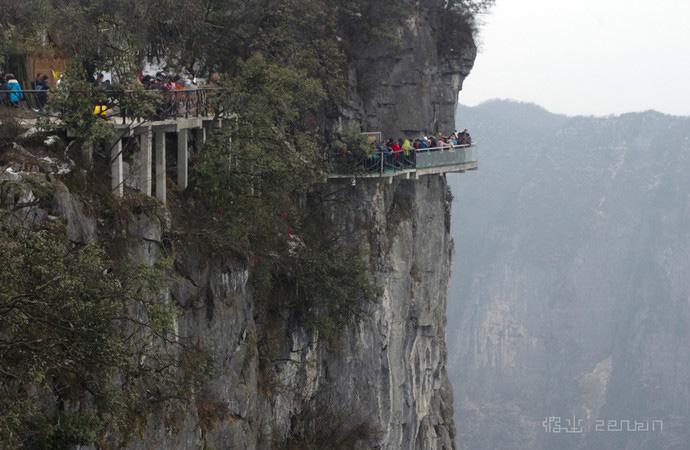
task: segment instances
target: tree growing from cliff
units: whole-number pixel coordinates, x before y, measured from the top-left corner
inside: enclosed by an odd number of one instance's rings
[[[176,308],[159,299],[161,286],[165,284],[166,270],[158,268],[117,266],[94,243],[80,247],[67,242],[61,229],[10,227],[0,233],[0,384],[0,449],[30,448],[59,449],[96,442],[104,435],[135,428],[156,404],[184,397],[185,383],[180,382],[179,369],[182,364],[182,351],[173,332]]]
[[[0,47],[21,51],[42,46],[47,43],[83,66],[86,76],[92,76],[96,69],[113,71],[126,74],[134,72],[145,58],[162,60],[173,68],[204,76],[213,71],[236,75],[239,61],[245,60],[256,52],[261,52],[274,62],[304,69],[326,86],[329,96],[339,97],[345,94],[348,59],[366,47],[372,40],[394,38],[394,33],[382,30],[393,30],[399,22],[412,13],[413,3],[405,0],[261,0],[254,2],[239,0],[197,0],[183,3],[172,0],[145,2],[130,0],[91,0],[76,2],[65,0],[6,0],[0,10]],[[460,27],[476,15],[492,6],[495,0],[449,0],[436,6],[437,13],[452,11],[460,14],[455,23]]]
[[[495,0],[447,0],[447,8],[450,9],[460,11],[466,14],[471,15],[475,15],[486,11],[495,5]]]
[[[300,320],[306,326],[323,331],[324,336],[334,336],[358,315],[364,298],[372,298],[374,293],[366,276],[363,260],[355,245],[336,233],[317,204],[305,205],[305,199],[314,184],[322,179],[324,166],[314,119],[319,103],[325,95],[319,82],[302,71],[275,65],[259,54],[240,64],[239,74],[226,82],[226,89],[214,99],[218,108],[231,111],[243,111],[233,127],[221,130],[214,135],[194,169],[192,208],[210,211],[211,217],[196,228],[218,250],[231,251],[248,261],[261,310],[275,316],[287,315]]]

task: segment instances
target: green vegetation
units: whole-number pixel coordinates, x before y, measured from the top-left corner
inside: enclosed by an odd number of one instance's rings
[[[188,389],[181,374],[184,363],[184,351],[173,332],[177,312],[175,306],[161,300],[161,288],[165,286],[169,271],[163,261],[156,267],[118,265],[94,244],[79,247],[67,242],[61,229],[4,226],[0,239],[0,347],[0,439],[3,448],[25,448],[60,449],[93,442],[108,432],[131,430],[140,425],[146,414],[164,399],[184,399]]]
[[[314,109],[324,94],[319,85],[307,77],[304,72],[270,63],[263,56],[255,55],[241,65],[239,74],[225,83],[226,91],[213,99],[219,109],[231,111],[241,109],[242,113],[230,127],[215,131],[202,153],[200,161],[194,166],[192,179],[193,209],[209,210],[211,222],[219,226],[204,227],[217,246],[245,253],[253,243],[264,242],[282,231],[284,226],[279,223],[279,214],[291,212],[293,198],[306,190],[319,179],[319,152],[315,129],[301,125]]]
[[[41,123],[42,128],[46,130],[69,128],[81,143],[107,142],[115,137],[115,130],[110,124],[97,115],[93,113],[95,105],[108,103],[108,96],[117,98],[120,111],[128,117],[135,118],[151,117],[155,115],[157,106],[161,101],[160,96],[157,92],[146,90],[141,83],[133,81],[113,84],[107,96],[103,89],[86,80],[86,74],[78,64],[71,64],[67,73],[63,75],[60,89],[56,89],[51,97],[50,108],[54,111],[60,113],[61,125],[45,122]],[[136,79],[132,75],[131,80]]]
[[[343,95],[347,59],[365,48],[374,40],[391,37],[396,24],[411,13],[414,5],[406,0],[263,0],[255,2],[240,0],[199,0],[188,2],[165,0],[142,2],[131,0],[93,0],[77,2],[66,0],[6,0],[0,10],[0,49],[23,49],[38,48],[47,40],[63,54],[68,55],[83,66],[87,75],[92,75],[96,69],[111,70],[120,75],[133,74],[143,58],[164,58],[171,67],[204,77],[213,71],[235,75],[242,62],[258,51],[282,66],[299,67],[326,85],[329,96]],[[490,7],[495,0],[449,0],[435,10],[440,16],[453,17],[457,26],[472,22],[474,15]]]
[[[448,9],[454,10],[466,14],[471,15],[475,15],[484,12],[490,8],[495,4],[495,0],[448,0],[447,5]]]
[[[205,148],[200,161],[195,167],[189,210],[209,210],[211,215],[195,226],[216,249],[224,249],[246,259],[252,266],[252,282],[256,290],[260,308],[277,316],[299,317],[302,323],[322,331],[324,336],[331,336],[359,316],[364,299],[372,299],[374,292],[366,275],[363,259],[355,245],[336,233],[333,224],[325,218],[323,206],[312,202],[306,208],[300,205],[314,184],[322,179],[322,161],[317,139],[319,131],[309,122],[324,95],[320,84],[301,71],[272,64],[259,54],[240,65],[239,73],[225,84],[232,95],[220,94],[215,100],[221,109],[243,111],[232,128],[219,130]]]
[[[373,155],[375,150],[372,144],[370,144],[366,136],[362,134],[360,130],[357,126],[351,125],[344,130],[338,137],[337,135],[332,143],[333,153],[335,157],[332,162],[333,170],[337,173],[352,173],[365,172],[362,162],[368,159]]]
[[[254,260],[255,266],[252,272],[252,282],[256,289],[258,307],[262,309],[268,319],[280,319],[304,324],[306,328],[318,332],[318,338],[327,345],[332,345],[344,329],[358,321],[362,316],[366,302],[374,300],[378,293],[373,285],[363,256],[353,239],[348,239],[335,229],[332,223],[322,213],[318,207],[313,207],[311,213],[305,213],[299,218],[302,225],[291,237],[283,235],[284,243],[275,247],[273,252],[261,256]]]

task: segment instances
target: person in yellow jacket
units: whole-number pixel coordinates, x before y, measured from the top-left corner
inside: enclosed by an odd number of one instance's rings
[[[104,103],[98,102],[94,107],[93,111],[93,115],[103,117],[101,118],[106,118],[108,109],[107,105]]]
[[[407,138],[405,138],[403,142],[402,147],[403,152],[406,157],[409,156],[412,148],[412,145],[409,139]]]

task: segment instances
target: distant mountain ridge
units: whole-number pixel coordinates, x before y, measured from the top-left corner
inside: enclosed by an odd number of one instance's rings
[[[457,246],[449,300],[449,366],[454,387],[459,449],[646,449],[685,449],[690,438],[690,146],[690,119],[649,111],[605,117],[571,117],[554,114],[534,104],[495,100],[473,107],[458,107],[457,127],[468,128],[479,147],[480,170],[476,173],[449,177],[454,196],[452,231]],[[652,421],[663,420],[663,432],[594,431],[597,419]],[[581,433],[550,433],[542,424],[548,417],[578,419],[591,428]]]
[[[490,112],[499,116],[510,112],[521,113],[530,112],[558,117],[563,119],[582,118],[603,119],[642,114],[651,114],[663,116],[671,118],[688,118],[688,116],[669,114],[653,109],[634,111],[618,114],[613,113],[605,115],[581,114],[570,115],[551,111],[542,106],[532,102],[507,99],[494,98],[483,102],[475,106],[471,106],[459,104],[457,109]]]

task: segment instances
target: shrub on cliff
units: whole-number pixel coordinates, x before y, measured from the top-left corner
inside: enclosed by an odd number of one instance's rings
[[[206,210],[210,216],[200,231],[214,231],[209,237],[218,239],[219,248],[229,248],[242,252],[248,245],[263,242],[284,228],[280,215],[289,213],[294,206],[295,196],[305,191],[320,178],[321,160],[315,129],[308,124],[308,117],[323,96],[323,90],[303,72],[269,62],[260,55],[255,55],[240,64],[239,73],[223,85],[228,88],[213,99],[217,109],[225,111],[240,111],[235,120],[229,119],[230,127],[214,131],[192,171],[193,208]]]
[[[0,234],[0,416],[0,448],[65,448],[92,443],[107,434],[130,431],[144,420],[147,413],[159,403],[184,398],[185,383],[181,383],[178,370],[182,363],[180,348],[173,332],[176,309],[159,299],[159,292],[167,277],[163,268],[119,267],[95,245],[77,246],[67,242],[61,229],[7,227]]]
[[[193,171],[192,197],[188,209],[208,211],[208,216],[194,226],[219,251],[232,251],[249,262],[260,311],[300,318],[303,324],[322,331],[324,335],[334,335],[359,314],[362,300],[373,293],[365,274],[365,268],[356,246],[338,235],[317,204],[306,207],[303,200],[314,184],[322,179],[325,163],[319,150],[318,133],[310,120],[324,95],[319,83],[300,71],[275,65],[258,54],[240,64],[239,74],[226,82],[227,90],[214,99],[219,109],[242,112],[231,127],[215,131]]]

